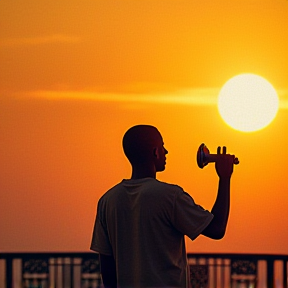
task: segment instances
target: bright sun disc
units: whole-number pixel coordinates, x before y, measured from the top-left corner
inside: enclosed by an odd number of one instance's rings
[[[279,101],[277,93],[271,84],[265,79],[257,75],[251,74],[241,74],[232,78],[226,82],[219,93],[218,102],[218,109],[221,116],[228,125],[237,130],[245,132],[251,132],[259,130],[270,124],[277,114],[279,105]]]

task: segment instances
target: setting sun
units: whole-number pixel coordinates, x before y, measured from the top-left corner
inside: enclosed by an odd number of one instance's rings
[[[218,108],[221,116],[228,125],[237,130],[245,132],[251,132],[259,130],[269,125],[276,115],[278,110],[279,102],[277,93],[271,84],[265,78],[252,74],[240,74],[227,81],[220,91],[218,101]]]

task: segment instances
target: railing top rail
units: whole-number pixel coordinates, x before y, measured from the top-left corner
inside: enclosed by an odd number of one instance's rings
[[[98,253],[92,252],[4,252],[0,252],[0,259],[15,258],[24,258],[28,256],[30,257],[31,255],[34,256],[46,258],[55,258],[74,257],[74,258],[81,257],[86,257],[93,256],[91,257],[98,255]]]
[[[221,258],[219,259],[229,258],[234,259],[232,258],[242,259],[246,258],[258,260],[284,260],[288,261],[288,255],[284,254],[270,254],[236,253],[192,253],[187,253],[188,258]],[[20,258],[31,257],[31,255],[39,257],[47,258],[60,257],[75,257],[73,258],[82,257],[91,257],[98,255],[97,253],[93,252],[0,252],[0,259],[16,258]]]
[[[288,255],[284,254],[264,254],[242,253],[187,253],[188,259],[189,257],[194,258],[192,257],[201,258],[219,258],[223,259],[225,258],[229,258],[234,259],[232,258],[242,259],[247,258],[257,260],[270,260],[268,259],[275,260],[287,260],[288,262]]]

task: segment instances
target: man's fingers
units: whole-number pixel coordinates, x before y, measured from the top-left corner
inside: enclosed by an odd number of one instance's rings
[[[217,154],[220,154],[221,152],[221,147],[219,145],[217,149]]]
[[[217,154],[221,154],[221,147],[219,145],[217,149]],[[226,146],[223,146],[223,153],[222,154],[226,154],[227,149]]]

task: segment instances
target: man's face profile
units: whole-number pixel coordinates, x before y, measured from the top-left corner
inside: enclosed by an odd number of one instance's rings
[[[156,158],[155,160],[155,164],[156,172],[160,172],[165,170],[166,160],[166,154],[168,154],[168,151],[165,149],[163,139],[160,133],[159,134],[158,144],[157,147],[155,149]]]

